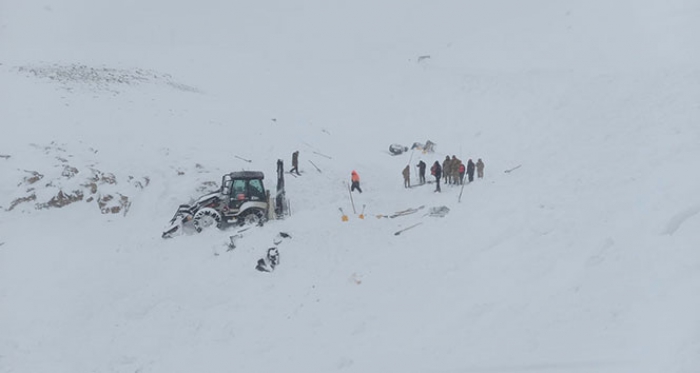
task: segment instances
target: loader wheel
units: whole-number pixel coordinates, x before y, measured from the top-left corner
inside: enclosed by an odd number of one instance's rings
[[[265,215],[263,210],[258,209],[253,209],[246,212],[242,217],[241,221],[241,225],[253,225],[262,226],[263,224]]]
[[[200,232],[204,229],[208,228],[212,226],[218,226],[221,221],[221,216],[218,211],[212,208],[203,208],[195,213],[193,220],[194,226],[197,232]]]

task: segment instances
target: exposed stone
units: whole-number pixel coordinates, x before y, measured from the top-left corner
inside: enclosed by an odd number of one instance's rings
[[[79,173],[78,169],[74,167],[68,166],[70,165],[65,165],[62,174],[62,176],[70,179],[71,178],[75,176],[75,175]]]
[[[32,175],[24,178],[24,182],[28,184],[33,184],[37,182],[43,178],[45,176],[35,171],[25,171],[31,174]]]
[[[95,182],[98,182],[100,179],[102,172],[96,169],[91,168],[92,174],[92,175],[88,180]]]
[[[112,199],[113,200],[114,197],[112,195],[106,194],[108,195],[103,195],[99,197],[98,201],[98,205],[102,211]]]
[[[128,197],[123,195],[119,194],[119,198],[115,200],[114,196],[108,194],[99,197],[97,201],[99,207],[102,214],[117,214],[121,212],[126,215],[130,207],[131,203]]]
[[[129,180],[136,188],[143,189],[149,185],[150,183],[150,178],[148,177],[142,177],[141,180],[135,180],[134,176],[129,176],[128,178]]]
[[[37,204],[37,208],[41,209],[44,208],[49,208],[51,207],[60,208],[75,202],[83,200],[84,195],[82,191],[76,190],[70,193],[64,193],[61,189],[57,195],[51,198],[48,202],[41,204]]]
[[[101,184],[102,183],[111,184],[115,184],[117,183],[115,175],[110,173],[103,173],[100,179]]]
[[[198,88],[172,80],[172,76],[151,70],[135,69],[121,69],[105,67],[95,67],[77,64],[62,65],[54,64],[52,65],[31,65],[18,67],[17,71],[25,75],[48,80],[68,91],[72,92],[75,86],[87,87],[97,92],[103,91],[118,94],[121,90],[120,86],[129,85],[135,85],[148,83],[155,84],[162,84],[173,89],[194,93],[200,93]]]
[[[7,211],[10,211],[14,209],[17,205],[21,203],[34,201],[36,200],[36,196],[35,194],[31,194],[30,196],[18,198],[12,201]]]
[[[94,194],[97,192],[98,188],[96,182],[90,182],[80,185],[90,190],[90,194]]]
[[[123,212],[124,217],[128,212],[129,209],[131,205],[131,203],[128,197],[123,195],[120,195],[120,203],[121,209]]]

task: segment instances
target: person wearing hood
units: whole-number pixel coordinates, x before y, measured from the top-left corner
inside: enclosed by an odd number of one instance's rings
[[[481,158],[479,158],[476,164],[476,167],[478,178],[483,178],[484,174],[484,168],[485,166]]]
[[[420,184],[425,184],[426,181],[425,176],[426,164],[421,159],[417,165],[419,170],[419,180]]]
[[[440,181],[442,174],[442,168],[439,161],[435,161],[435,162],[431,168],[431,174],[435,177],[436,183],[436,187],[435,192],[441,192],[440,187]]]
[[[352,181],[351,188],[351,192],[355,190],[356,188],[361,194],[362,192],[362,191],[360,187],[360,178],[356,171],[354,169],[351,174],[351,183]]]
[[[467,164],[467,168],[466,171],[468,176],[468,180],[470,183],[473,182],[474,178],[475,165],[473,161],[470,159],[469,159]]]

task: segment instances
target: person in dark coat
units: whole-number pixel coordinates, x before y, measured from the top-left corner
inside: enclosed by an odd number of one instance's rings
[[[298,170],[298,159],[299,151],[294,151],[292,157],[292,168],[290,171],[290,173],[296,173],[297,175],[301,175],[300,174]]]
[[[425,175],[426,165],[422,160],[418,163],[419,173],[419,180],[420,184],[425,184],[426,180],[425,179]]]
[[[441,192],[440,187],[440,180],[442,176],[442,168],[439,161],[435,161],[435,162],[431,168],[431,174],[435,177],[436,183],[436,187],[435,192]]]
[[[475,166],[474,162],[470,159],[469,160],[467,166],[467,173],[469,182],[472,182],[474,178]]]

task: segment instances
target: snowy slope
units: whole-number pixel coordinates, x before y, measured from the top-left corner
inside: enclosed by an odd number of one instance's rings
[[[700,160],[700,54],[695,40],[700,30],[700,6],[694,1],[508,1],[401,1],[336,3],[303,1],[173,3],[160,0],[120,2],[69,0],[56,4],[30,0],[20,2],[0,1],[0,262],[0,372],[336,372],[696,372],[700,370],[700,207],[698,167]],[[178,206],[214,187],[223,173],[243,169],[264,171],[268,188],[273,188],[276,159],[288,162],[299,149],[302,177],[286,179],[294,215],[247,233],[234,251],[226,251],[231,231],[211,231],[162,241],[160,233]],[[446,155],[485,160],[486,177],[466,186],[460,204],[458,187],[447,186],[437,195],[430,185],[404,190],[400,173],[406,163],[442,161]],[[258,273],[253,267],[281,230],[293,236],[280,245],[281,264],[274,273]],[[375,216],[422,205],[450,207],[444,219],[415,214],[390,220]],[[408,153],[393,158],[386,152],[390,143],[410,144],[430,139],[438,144],[434,154]],[[345,185],[353,168],[361,174],[364,193],[354,195],[355,215]],[[84,193],[83,199],[60,208],[40,208],[59,193]],[[417,227],[396,237],[393,232],[420,222]],[[342,223],[339,207],[351,216]],[[365,220],[356,217],[365,205]]]

